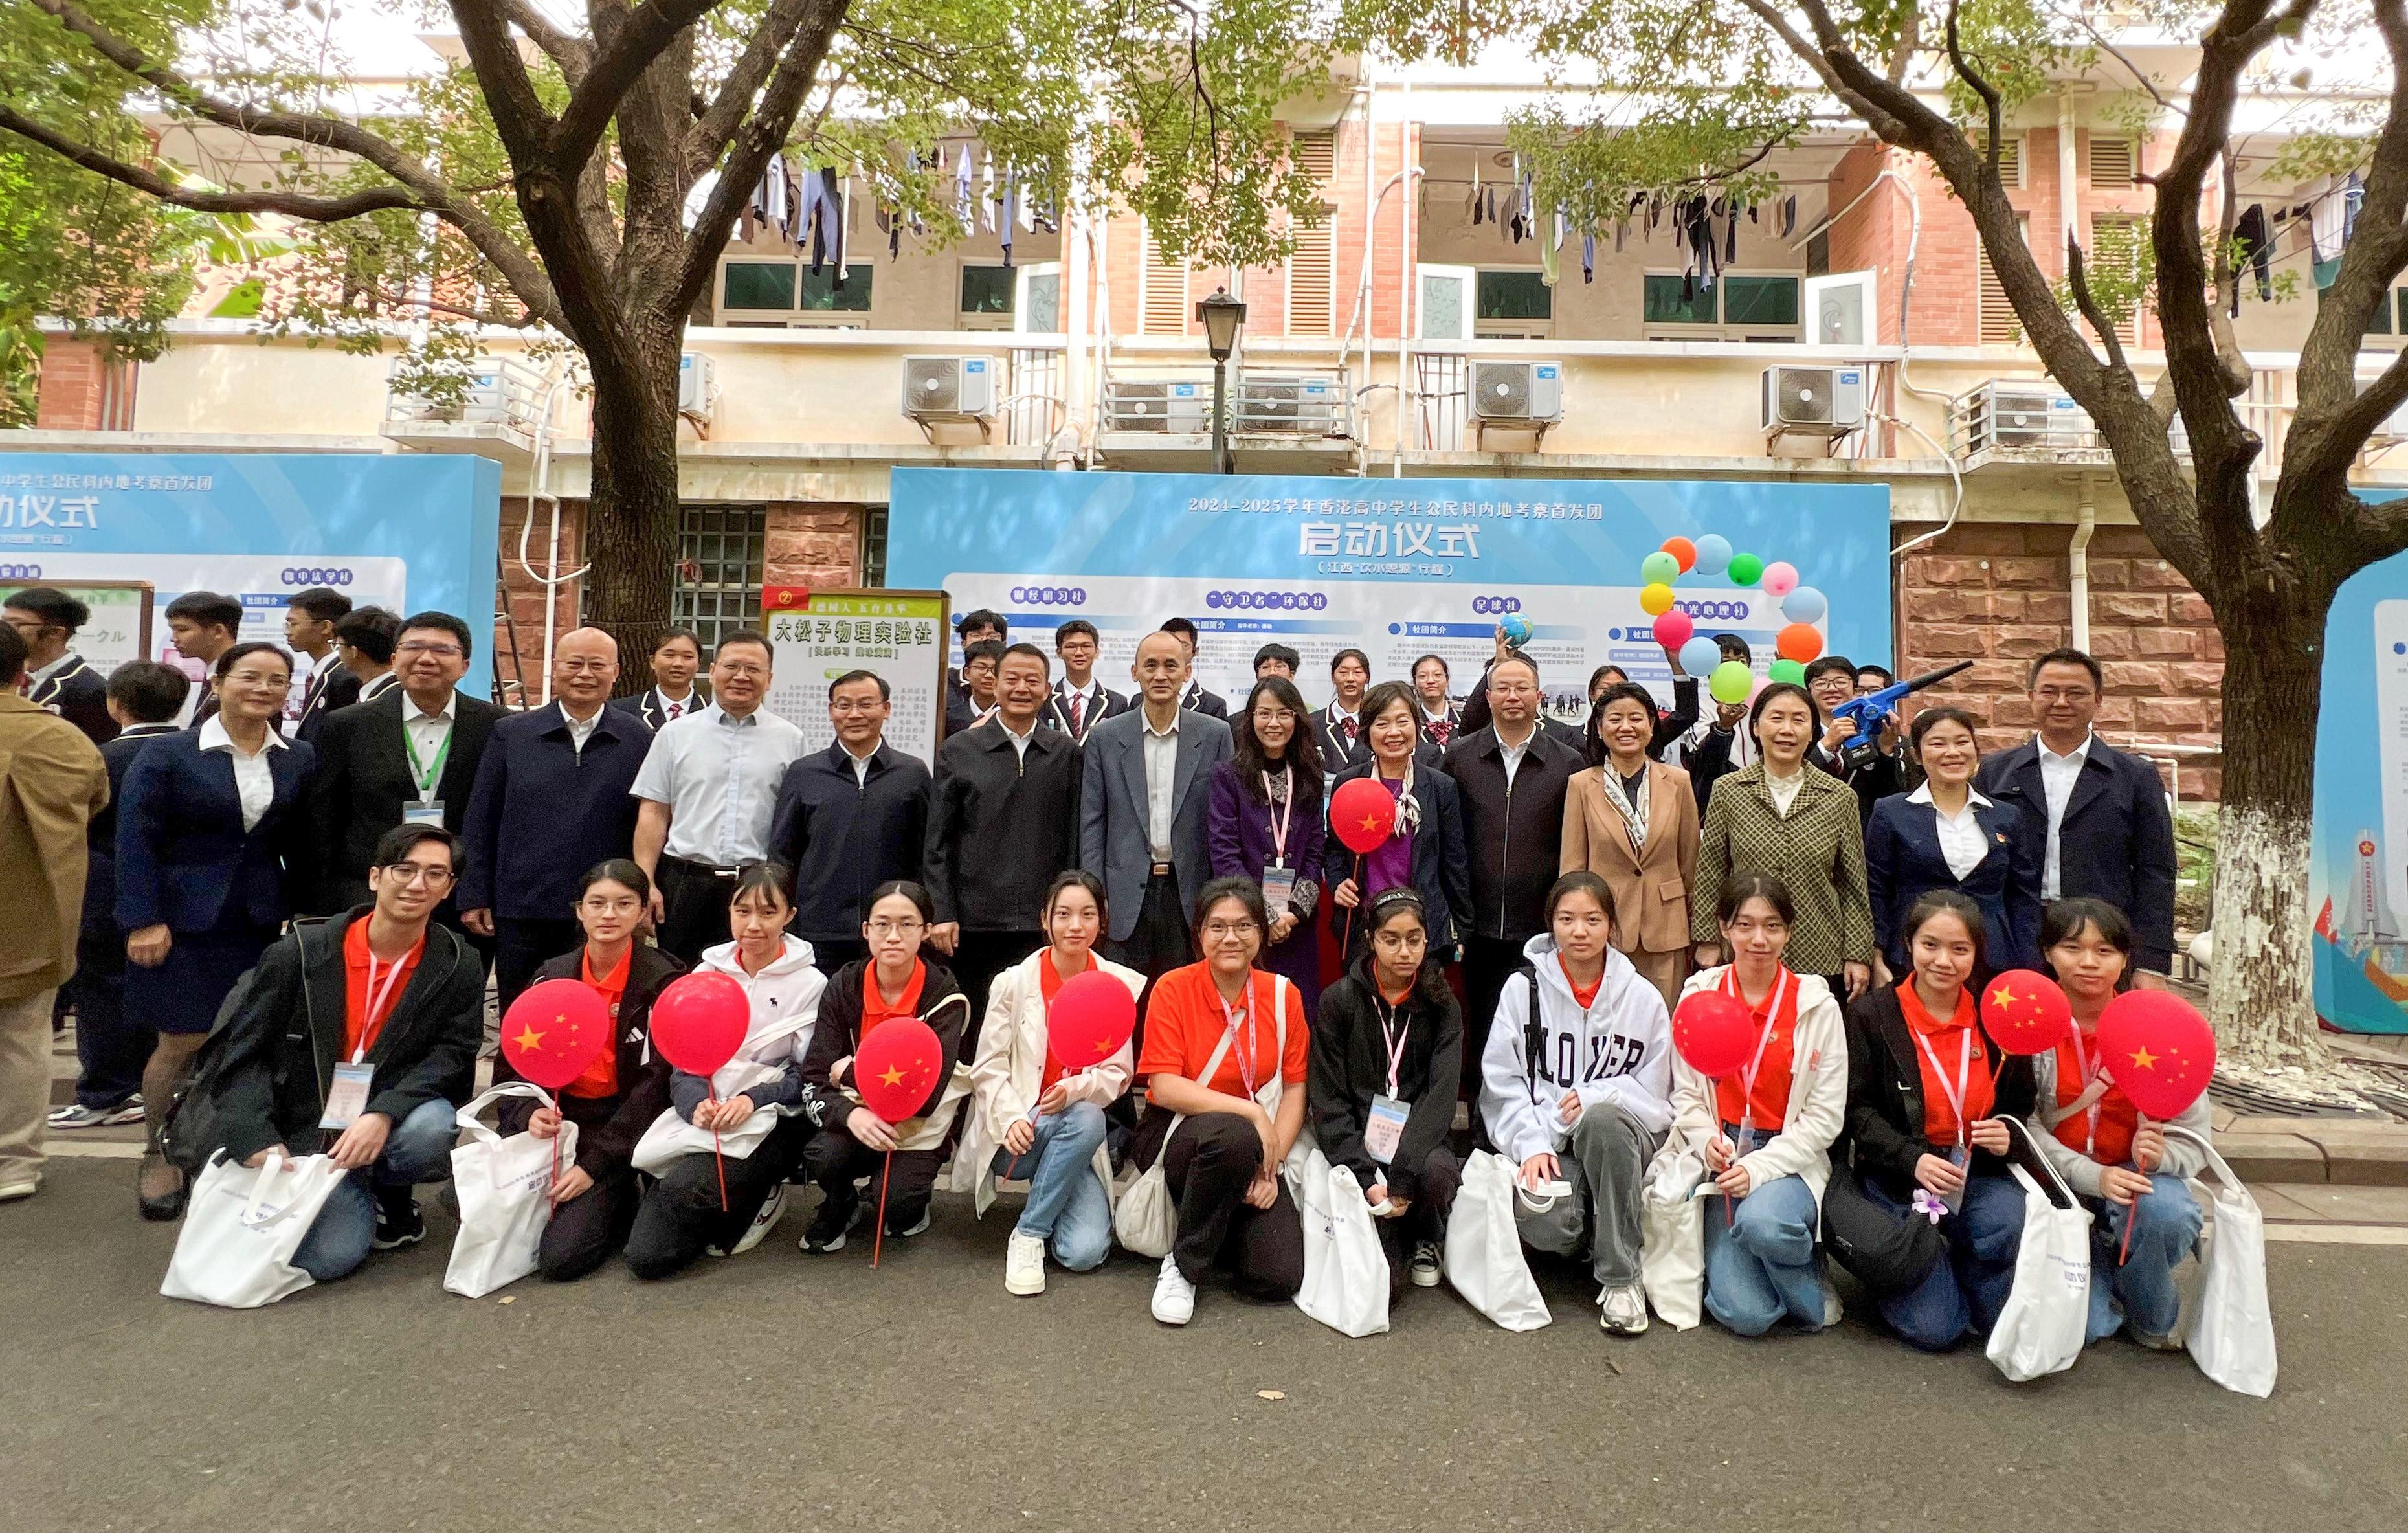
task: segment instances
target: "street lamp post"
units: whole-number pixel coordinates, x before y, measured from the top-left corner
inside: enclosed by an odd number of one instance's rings
[[[1205,328],[1208,349],[1214,363],[1212,410],[1213,472],[1233,475],[1235,468],[1227,439],[1226,388],[1226,364],[1234,351],[1239,332],[1246,317],[1246,306],[1222,287],[1196,304],[1196,316]]]

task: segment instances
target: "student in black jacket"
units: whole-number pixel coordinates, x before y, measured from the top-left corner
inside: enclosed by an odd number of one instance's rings
[[[650,881],[634,862],[618,857],[595,866],[581,878],[575,910],[585,938],[577,949],[540,965],[532,981],[578,980],[594,988],[610,1008],[613,1044],[584,1074],[553,1095],[557,1106],[545,1108],[527,1098],[505,1098],[498,1118],[504,1136],[524,1130],[545,1139],[555,1136],[565,1116],[578,1130],[573,1164],[562,1167],[553,1189],[552,1212],[538,1245],[538,1272],[550,1281],[569,1281],[587,1275],[624,1244],[638,1209],[639,1190],[631,1157],[644,1132],[670,1103],[669,1065],[651,1047],[650,1011],[662,988],[683,972],[683,966],[661,949],[634,940],[649,904]],[[518,1079],[505,1053],[495,1053],[494,1083]]]
[[[803,754],[788,766],[778,794],[767,842],[768,858],[795,870],[796,933],[810,942],[823,973],[867,955],[860,934],[871,890],[891,881],[918,878],[923,870],[933,783],[929,771],[918,759],[883,744],[882,731],[891,712],[891,689],[882,677],[858,668],[838,677],[829,686],[828,709],[837,738],[825,751]]]
[[[884,1183],[885,1235],[904,1239],[925,1232],[938,1169],[968,1092],[968,1072],[962,1063],[971,1008],[946,969],[924,959],[919,950],[933,911],[927,892],[915,882],[895,881],[875,890],[862,931],[871,955],[838,968],[823,995],[809,1051],[803,1063],[801,1113],[818,1131],[804,1151],[804,1165],[824,1196],[802,1243],[807,1251],[825,1254],[840,1250],[867,1203],[854,1182],[865,1175]],[[904,1120],[891,1124],[863,1105],[853,1083],[853,1062],[867,1036],[880,1024],[899,1017],[916,1017],[930,1025],[943,1054],[928,1096]]]
[[[1040,922],[1045,892],[1055,875],[1078,864],[1082,749],[1063,732],[1038,727],[1048,699],[1050,663],[1039,649],[1024,642],[1006,652],[999,667],[997,716],[945,741],[939,752],[924,858],[924,883],[935,903],[935,924],[927,938],[932,949],[946,956],[971,1006],[982,1015],[992,978],[1043,943]]]
[[[1446,1145],[1458,1092],[1464,1027],[1462,1012],[1429,953],[1426,920],[1419,895],[1399,887],[1375,897],[1369,910],[1369,951],[1338,983],[1323,993],[1311,1038],[1308,1096],[1315,1139],[1332,1164],[1351,1169],[1371,1208],[1390,1268],[1392,1297],[1409,1278],[1415,1286],[1434,1287],[1440,1280],[1446,1223],[1460,1182],[1460,1166]]]
[[[269,1153],[326,1153],[352,1172],[328,1199],[292,1260],[321,1283],[348,1276],[375,1251],[416,1243],[426,1235],[413,1184],[448,1179],[458,1106],[469,1097],[482,1031],[484,970],[465,938],[430,920],[458,872],[454,838],[437,825],[394,825],[377,845],[367,870],[373,903],[328,919],[297,921],[236,988],[193,1086],[179,1100],[166,1132],[171,1156],[190,1174],[220,1148],[247,1166],[260,1166]],[[336,1128],[321,1125],[348,1104],[331,1094],[338,1065],[355,1062],[373,1071],[356,1114]]]
[[[1884,750],[1877,737],[1872,757],[1859,765],[1849,764],[1847,749],[1858,735],[1854,720],[1838,716],[1835,709],[1856,697],[1858,667],[1845,655],[1826,653],[1805,666],[1804,683],[1828,724],[1807,757],[1812,764],[1848,785],[1857,795],[1861,817],[1870,820],[1876,801],[1907,790],[1904,750],[1885,725],[1891,745]]]
[[[1913,972],[1895,987],[1873,989],[1848,1005],[1849,1090],[1845,1135],[1849,1168],[1827,1188],[1825,1218],[1834,1254],[1876,1295],[1883,1318],[1909,1342],[1923,1350],[1945,1350],[1969,1333],[1987,1334],[2012,1287],[2023,1221],[2025,1196],[2007,1171],[2006,1157],[2016,1149],[2006,1120],[2029,1117],[2035,1096],[2028,1059],[2003,1055],[1980,1026],[1970,984],[1983,966],[1984,925],[1978,908],[1961,894],[1934,890],[1916,902],[1903,925]]]
[[[119,727],[107,708],[107,681],[99,669],[69,649],[75,636],[91,619],[87,604],[54,587],[36,586],[14,592],[0,609],[24,639],[28,650],[23,692],[30,701],[46,708],[77,726],[97,747],[115,738]]]

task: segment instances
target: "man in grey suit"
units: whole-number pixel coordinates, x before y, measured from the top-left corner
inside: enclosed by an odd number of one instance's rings
[[[1174,635],[1155,632],[1140,640],[1131,670],[1142,695],[1142,707],[1101,721],[1086,734],[1079,867],[1104,879],[1109,905],[1108,955],[1154,978],[1194,959],[1189,920],[1194,899],[1211,878],[1207,814],[1212,768],[1232,756],[1231,732],[1225,722],[1180,705],[1190,673],[1185,651]]]

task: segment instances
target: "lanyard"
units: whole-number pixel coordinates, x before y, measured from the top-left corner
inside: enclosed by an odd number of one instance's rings
[[[1391,1008],[1375,989],[1373,997],[1388,1056],[1386,1095],[1392,1098],[1398,1097],[1402,1054],[1410,1037],[1410,1018],[1403,1018],[1401,1027],[1392,1027],[1392,1022],[1401,1017],[1401,1008]]]
[[[1789,970],[1779,968],[1775,987],[1768,1001],[1766,1016],[1754,1056],[1742,1077],[1742,1110],[1740,1125],[1742,1133],[1752,1126],[1753,1091],[1770,1039],[1774,1031],[1792,981]],[[1739,990],[1735,964],[1726,970],[1723,985],[1724,991],[1745,1005],[1745,999]]]
[[[2097,1083],[2099,1069],[2088,1061],[2078,1024],[2072,1030],[2071,1040],[2083,1091],[2086,1095]],[[2086,1109],[2085,1154],[2095,1158],[2097,1128],[2100,1118],[2104,1094],[2102,1090]]]
[[[441,779],[454,731],[451,726],[445,729],[443,740],[435,754],[431,766],[422,762],[410,727],[415,721],[406,721],[404,726],[404,743],[422,802],[431,801],[436,788]]]
[[[1255,1062],[1254,1053],[1257,1033],[1251,975],[1247,981],[1246,1038],[1241,1043],[1237,1037],[1238,1024],[1237,1018],[1226,997],[1220,1000],[1231,1045],[1231,1053],[1235,1055],[1247,1097],[1252,1101],[1257,1093]]]
[[[1922,1033],[1912,1029],[1918,1047],[1930,1064],[1935,1079],[1956,1115],[1957,1145],[1961,1148],[1967,1144],[1968,1125],[1965,1121],[1963,1105],[1970,1078],[1970,1062],[1972,1033],[1970,1027],[1962,1034],[1959,1069],[1955,1088],[1951,1090],[1938,1057]]]
[[[1284,867],[1284,851],[1294,812],[1294,784],[1293,768],[1283,766],[1283,781],[1286,789],[1284,802],[1273,803],[1270,778],[1267,771],[1260,773],[1267,804],[1270,811],[1268,818],[1274,847],[1273,867]]]
[[[351,1060],[352,1064],[362,1063],[367,1050],[380,1035],[383,1020],[394,999],[394,993],[408,964],[409,953],[394,960],[380,985],[378,980],[379,967],[376,955],[371,949],[366,954],[367,979],[361,1039]]]

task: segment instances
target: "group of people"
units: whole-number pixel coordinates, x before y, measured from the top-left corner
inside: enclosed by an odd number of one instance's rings
[[[1332,657],[1330,703],[1307,706],[1294,650],[1268,645],[1237,708],[1196,682],[1194,625],[1176,619],[1138,641],[1125,695],[1097,680],[1100,635],[1073,619],[1041,650],[986,610],[966,615],[934,771],[884,739],[890,684],[867,669],[830,682],[826,750],[767,709],[773,654],[757,633],[724,634],[709,660],[691,633],[661,638],[646,692],[620,698],[617,646],[597,629],[559,639],[545,707],[511,714],[457,691],[471,652],[466,624],[439,612],[368,625],[296,596],[287,636],[328,642],[358,689],[348,703],[314,675],[297,709],[285,649],[185,633],[218,597],[170,606],[178,647],[210,665],[208,697],[184,727],[182,674],[136,661],[99,683],[119,738],[95,751],[55,696],[63,593],[8,597],[0,699],[56,760],[58,814],[28,817],[56,886],[89,861],[50,966],[12,986],[45,1019],[70,956],[84,1079],[54,1127],[148,1116],[141,1212],[177,1218],[198,1156],[325,1153],[354,1174],[294,1260],[322,1282],[425,1234],[413,1186],[443,1175],[456,1110],[473,1088],[488,969],[504,1006],[538,979],[580,980],[610,1003],[614,1043],[551,1105],[506,1103],[505,1132],[578,1133],[539,1259],[547,1277],[574,1279],[618,1253],[648,1279],[758,1244],[803,1181],[822,1189],[803,1247],[834,1254],[881,1208],[881,1240],[920,1234],[940,1182],[986,1210],[1001,1183],[1027,1184],[1004,1261],[1015,1295],[1104,1261],[1128,1179],[1158,1174],[1177,1214],[1151,1308],[1180,1325],[1216,1269],[1245,1293],[1286,1297],[1304,1281],[1303,1222],[1283,1168],[1306,1142],[1355,1174],[1401,1287],[1436,1284],[1466,1150],[1494,1150],[1515,1168],[1517,1225],[1530,1249],[1587,1260],[1606,1331],[1643,1332],[1641,1194],[1670,1157],[1693,1156],[1729,1214],[1707,1219],[1706,1308],[1734,1331],[1829,1323],[1836,1259],[1916,1345],[1944,1347],[1996,1317],[2022,1225],[2006,1157],[2042,1153],[2141,1238],[2099,1295],[2096,1326],[2162,1345],[2174,1329],[2171,1272],[2198,1233],[2186,1152],[2130,1110],[2087,1040],[2105,1002],[2172,955],[2172,832],[2153,768],[2095,738],[2100,667],[2071,650],[2032,664],[2033,741],[1983,761],[1972,718],[1943,706],[1863,741],[1829,710],[1887,677],[1837,659],[1706,718],[1675,663],[1671,708],[1612,666],[1593,678],[1584,731],[1548,719],[1536,663],[1503,639],[1470,697],[1452,698],[1439,656],[1377,684],[1361,650]],[[743,1046],[709,1079],[678,1072],[650,1044],[649,1008],[673,978],[698,967],[732,978],[752,1008]],[[2084,1028],[2058,1058],[2002,1056],[1973,1022],[1985,976],[2041,965],[2057,972]],[[904,1016],[929,1025],[944,1054],[924,1101],[896,1121],[867,1108],[852,1072],[867,1034]],[[1129,989],[1140,1023],[1111,1059],[1064,1061],[1048,1047],[1047,1012],[1065,982],[1096,970]],[[1761,1032],[1744,1075],[1709,1082],[1673,1056],[1670,1010],[1709,988],[1744,1003]],[[1394,798],[1393,827],[1360,853],[1331,832],[1332,795],[1360,778]],[[32,1191],[33,1178],[0,1158],[0,1196]]]

